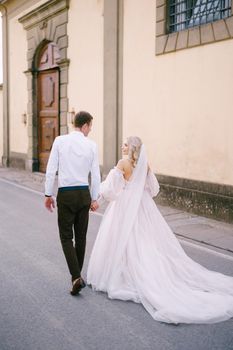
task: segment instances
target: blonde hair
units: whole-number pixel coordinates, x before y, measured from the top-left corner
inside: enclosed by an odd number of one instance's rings
[[[127,142],[129,149],[128,156],[131,161],[132,159],[133,167],[135,167],[139,158],[142,142],[140,138],[136,136],[131,136],[127,138]]]

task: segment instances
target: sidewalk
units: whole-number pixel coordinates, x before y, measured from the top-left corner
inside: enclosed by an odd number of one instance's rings
[[[211,249],[213,249],[228,255],[233,256],[233,225],[188,213],[184,211],[169,207],[158,205],[159,209],[174,232],[178,237],[197,244],[203,245]],[[18,170],[10,168],[4,168],[0,167],[0,178],[10,181],[43,193],[44,189],[44,174],[40,173],[33,173],[21,170]],[[101,208],[99,212],[103,213],[105,208]]]

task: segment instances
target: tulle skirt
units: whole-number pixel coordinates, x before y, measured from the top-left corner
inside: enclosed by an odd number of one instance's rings
[[[125,239],[121,223],[123,218],[130,221],[130,217],[127,218],[127,202],[122,198],[110,203],[103,218],[94,246],[88,266],[87,281],[94,290],[106,292],[109,298],[134,301],[142,304],[155,320],[168,323],[214,323],[226,320],[233,317],[233,278],[207,269],[197,263],[187,256],[179,242],[162,216],[148,192],[144,190],[137,216],[129,235],[123,245],[121,244]]]

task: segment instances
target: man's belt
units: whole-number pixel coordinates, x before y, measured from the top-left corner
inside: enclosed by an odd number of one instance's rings
[[[89,189],[89,186],[87,185],[81,185],[79,186],[75,186],[59,187],[58,190],[60,192],[68,191],[79,190],[85,190]]]

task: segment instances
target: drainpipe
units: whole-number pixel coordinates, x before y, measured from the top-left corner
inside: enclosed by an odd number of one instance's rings
[[[7,9],[4,5],[0,4],[0,9],[2,16],[2,27],[3,49],[3,151],[2,162],[3,166],[8,167],[9,165],[9,154],[10,145],[9,122],[9,89],[8,56],[9,58],[8,51],[8,24]]]

